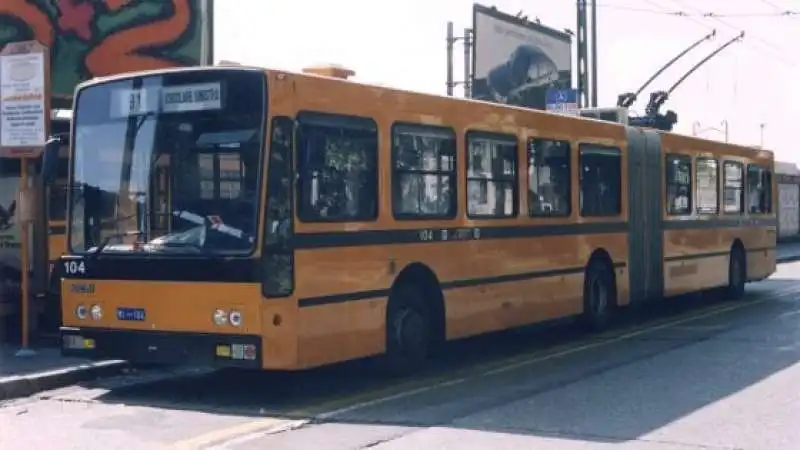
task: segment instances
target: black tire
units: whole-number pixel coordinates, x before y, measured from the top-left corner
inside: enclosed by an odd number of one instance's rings
[[[614,296],[615,292],[613,280],[613,273],[610,268],[606,264],[599,262],[593,262],[587,267],[584,285],[584,311],[582,317],[582,324],[585,329],[590,332],[600,332],[606,330],[610,325],[616,303]]]
[[[386,352],[381,359],[380,368],[383,373],[390,376],[407,376],[419,370],[426,363],[431,351],[431,342],[432,324],[430,310],[419,290],[414,285],[399,285],[393,291],[388,302],[386,318]]]
[[[731,252],[729,264],[729,278],[728,285],[725,290],[725,297],[730,300],[738,300],[744,297],[747,274],[746,261],[744,253],[739,247],[734,247]]]

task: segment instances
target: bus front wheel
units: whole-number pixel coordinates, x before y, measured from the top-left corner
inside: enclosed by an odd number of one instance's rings
[[[415,286],[409,284],[397,286],[392,293],[388,302],[386,318],[386,351],[381,365],[384,372],[389,375],[396,376],[408,375],[419,369],[427,360],[430,350],[431,323],[429,310],[423,296]]]

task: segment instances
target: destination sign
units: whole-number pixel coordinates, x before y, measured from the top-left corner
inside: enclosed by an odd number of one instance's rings
[[[162,112],[166,113],[211,110],[217,110],[222,108],[222,91],[221,83],[204,83],[200,84],[166,87],[162,88],[161,97]]]
[[[220,82],[163,87],[147,87],[139,89],[125,89],[116,91],[111,103],[111,116],[116,118],[143,115],[153,113],[174,113],[213,110],[218,110],[222,108],[222,86]]]

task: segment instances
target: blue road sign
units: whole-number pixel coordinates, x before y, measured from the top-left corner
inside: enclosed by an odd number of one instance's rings
[[[548,111],[578,115],[578,94],[576,89],[548,89],[546,93],[546,108]]]

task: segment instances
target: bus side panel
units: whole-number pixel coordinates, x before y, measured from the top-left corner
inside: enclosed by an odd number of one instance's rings
[[[673,296],[727,285],[730,248],[735,239],[742,239],[744,243],[751,230],[740,228],[712,226],[721,222],[715,220],[706,227],[702,220],[680,221],[667,221],[664,236],[666,250],[664,274],[667,296]]]
[[[748,281],[753,281],[760,280],[768,277],[774,273],[776,269],[777,224],[755,227],[747,233],[745,242],[744,242],[747,254]]]
[[[628,128],[628,157],[629,171],[628,190],[630,210],[629,225],[629,263],[630,303],[663,297],[663,272],[662,265],[663,245],[661,237],[662,174],[661,153],[659,137],[655,132],[633,128]]]
[[[384,350],[386,302],[392,284],[403,269],[412,263],[421,262],[435,274],[443,291],[447,319],[446,338],[455,339],[582,313],[583,276],[586,263],[595,248],[605,248],[616,263],[626,263],[627,235],[621,232],[614,233],[487,239],[441,243],[394,244],[304,249],[297,252],[297,295],[299,299],[299,364],[304,367],[380,353]]]

